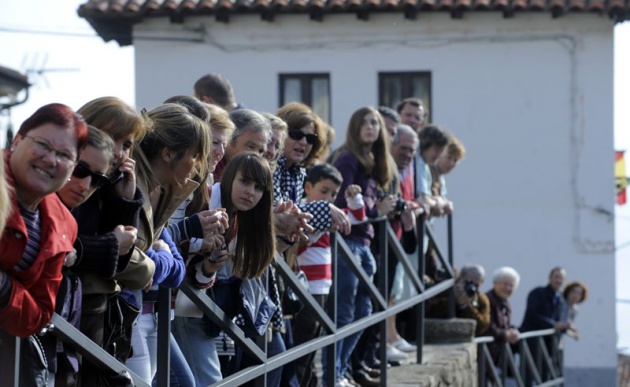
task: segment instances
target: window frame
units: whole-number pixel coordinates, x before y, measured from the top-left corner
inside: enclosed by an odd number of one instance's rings
[[[328,117],[320,117],[326,122],[330,122],[332,115],[331,81],[330,73],[317,72],[319,73],[279,73],[279,99],[278,106],[281,107],[290,102],[300,102],[305,104],[313,109],[312,92],[313,80],[317,78],[325,78],[328,83]],[[300,82],[301,101],[285,101],[285,84],[287,80],[293,80],[297,78]]]
[[[428,122],[434,121],[432,112],[433,108],[432,87],[432,72],[424,70],[425,71],[386,71],[378,72],[378,96],[379,106],[387,106],[396,109],[398,103],[392,105],[390,102],[385,101],[385,95],[384,91],[385,87],[385,79],[388,77],[399,77],[401,85],[401,101],[407,98],[421,98],[425,103],[425,116]],[[421,96],[413,95],[411,87],[413,78],[418,76],[426,79],[427,84],[428,98],[422,98]]]

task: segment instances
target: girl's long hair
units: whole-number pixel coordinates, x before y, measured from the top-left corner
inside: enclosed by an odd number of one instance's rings
[[[261,276],[273,260],[276,248],[275,243],[275,234],[273,220],[273,185],[272,174],[267,161],[255,153],[246,152],[238,155],[228,162],[222,174],[221,185],[221,201],[230,217],[228,230],[225,236],[226,243],[236,236],[236,247],[234,253],[234,263],[233,272],[235,276],[242,279],[257,278]],[[244,178],[254,182],[262,188],[263,194],[260,200],[255,207],[247,211],[237,211],[232,201],[232,184],[239,170]]]
[[[389,152],[389,140],[384,121],[382,117],[374,107],[363,107],[354,112],[349,121],[346,140],[344,145],[339,149],[345,149],[352,153],[357,159],[360,165],[361,170],[364,174],[373,178],[378,182],[381,187],[386,187],[392,179],[391,168],[392,159]],[[369,147],[362,143],[360,133],[364,118],[368,113],[373,113],[378,121],[380,126],[377,140]],[[336,152],[337,157],[340,152]]]

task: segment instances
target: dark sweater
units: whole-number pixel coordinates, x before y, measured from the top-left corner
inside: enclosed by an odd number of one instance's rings
[[[376,206],[377,200],[377,186],[376,181],[362,172],[358,161],[354,155],[346,150],[342,150],[332,164],[339,170],[343,178],[343,181],[336,199],[334,203],[338,208],[347,208],[347,204],[345,196],[345,192],[348,185],[355,184],[361,186],[365,207],[366,215],[369,219],[378,217],[378,211]],[[370,241],[374,236],[374,230],[371,224],[365,224],[353,225],[350,234],[343,237],[366,245],[370,245]]]

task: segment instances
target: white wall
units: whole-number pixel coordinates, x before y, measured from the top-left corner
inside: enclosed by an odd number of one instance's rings
[[[521,273],[522,283],[512,299],[515,323],[520,326],[527,293],[532,287],[545,284],[549,268],[560,264],[568,269],[568,278],[586,280],[592,291],[577,319],[583,337],[578,343],[567,339],[566,366],[571,367],[613,368],[616,364],[614,246],[613,123],[613,62],[612,21],[592,15],[573,15],[553,20],[549,14],[519,14],[513,19],[503,19],[499,13],[467,13],[463,20],[452,20],[448,14],[421,14],[416,21],[405,20],[401,14],[376,14],[366,23],[350,15],[327,16],[322,23],[309,21],[307,16],[278,16],[274,24],[261,21],[257,16],[236,17],[228,24],[217,23],[211,18],[189,18],[184,25],[170,25],[167,20],[150,20],[135,29],[135,36],[163,37],[173,32],[184,38],[200,36],[188,29],[203,27],[206,32],[204,43],[136,40],[137,106],[152,107],[174,94],[191,94],[194,81],[209,71],[223,73],[232,81],[238,100],[253,109],[274,112],[278,106],[278,74],[285,72],[330,72],[332,88],[332,124],[337,130],[338,143],[343,141],[348,118],[360,106],[377,104],[378,71],[432,71],[433,122],[447,125],[466,145],[469,155],[448,179],[450,196],[456,204],[455,249],[457,265],[475,261],[485,266],[490,274],[500,265],[511,265]]]

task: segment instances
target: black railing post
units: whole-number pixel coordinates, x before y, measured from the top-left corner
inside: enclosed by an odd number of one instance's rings
[[[425,305],[425,300],[417,305],[415,309],[417,318],[416,337],[417,354],[416,359],[418,364],[423,364],[423,352],[425,331],[424,327]],[[418,258],[418,275],[422,283],[424,283],[424,278],[426,270],[425,251],[425,224],[422,217],[418,217],[416,226],[419,243],[418,244],[418,250],[417,254]]]
[[[171,322],[170,318],[171,314],[171,289],[160,287],[158,291],[158,311],[157,315],[158,331],[157,356],[157,372],[156,377],[158,387],[169,387],[170,383],[170,342]]]
[[[448,260],[452,268],[454,261],[453,244],[453,214],[451,213],[447,218],[447,232],[448,254]],[[455,318],[455,309],[456,307],[454,290],[451,288],[448,293],[448,314],[449,318]]]
[[[20,387],[19,376],[20,365],[21,345],[21,340],[19,337],[13,336],[2,330],[0,330],[0,374],[3,385],[7,386]]]
[[[337,328],[337,285],[338,263],[339,259],[338,254],[338,247],[337,240],[340,235],[336,232],[331,232],[330,235],[332,278],[332,284],[326,306],[330,318],[333,322],[336,330]],[[324,348],[322,352],[326,351],[327,363],[327,373],[323,375],[323,379],[326,381],[325,385],[330,386],[334,386],[336,381],[336,350],[337,344],[335,341],[334,343]]]
[[[386,302],[386,305],[389,306],[389,290],[387,286],[388,280],[388,268],[389,262],[388,250],[387,221],[385,220],[378,223],[379,258],[378,265],[378,288]],[[379,339],[380,343],[379,352],[379,359],[387,359],[387,329],[388,319],[384,319],[379,325]],[[382,361],[380,365],[381,374],[380,378],[381,384],[383,387],[387,386],[387,361]]]

